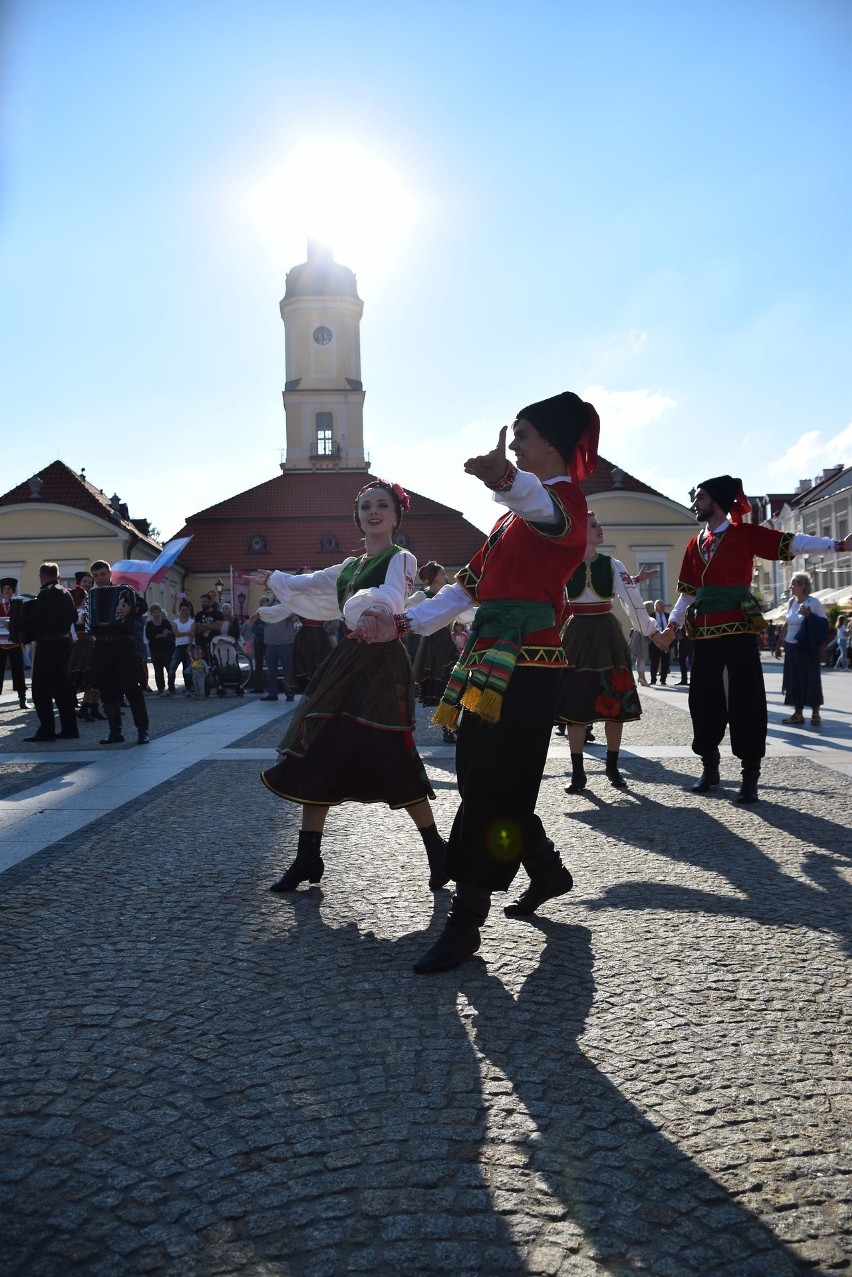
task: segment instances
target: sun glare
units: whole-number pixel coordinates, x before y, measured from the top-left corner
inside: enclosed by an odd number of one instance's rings
[[[281,163],[274,166],[248,191],[246,205],[251,222],[276,255],[283,251],[290,261],[303,259],[307,237],[317,238],[331,245],[336,260],[353,268],[360,275],[382,271],[400,254],[412,231],[417,212],[414,198],[388,163],[360,145],[342,140],[305,139],[294,146]]]

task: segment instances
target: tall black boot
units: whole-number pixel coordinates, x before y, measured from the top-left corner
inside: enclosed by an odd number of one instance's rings
[[[569,794],[578,793],[585,789],[587,781],[586,773],[584,769],[583,754],[571,752],[572,772],[572,776],[571,783],[565,787],[565,792]]]
[[[608,750],[606,751],[605,773],[611,785],[616,788],[623,789],[627,789],[627,782],[625,781],[618,768],[618,750]]]
[[[532,850],[521,856],[522,865],[531,879],[527,888],[517,901],[504,907],[504,914],[508,917],[519,917],[532,915],[540,905],[549,899],[568,893],[573,888],[573,877],[563,863],[551,840],[545,836]]]
[[[320,882],[324,869],[324,862],[321,857],[320,852],[322,833],[302,830],[299,834],[296,858],[284,875],[268,889],[274,892],[294,892],[303,880],[315,885]]]
[[[81,721],[92,722],[91,708],[89,704],[85,702],[83,702],[78,711],[78,715]]]
[[[702,756],[703,771],[700,777],[691,787],[691,792],[698,793],[705,793],[720,783],[719,764],[721,758],[717,749],[714,754],[709,756]]]
[[[490,907],[490,889],[466,881],[459,884],[453,898],[445,928],[434,944],[414,965],[414,971],[419,974],[429,974],[451,969],[479,950],[481,942],[480,929],[487,917]]]
[[[759,801],[758,788],[758,782],[760,775],[760,760],[742,760],[742,777],[740,790],[735,798],[735,802],[742,805],[751,804]]]
[[[419,829],[426,851],[430,870],[429,887],[432,891],[442,889],[451,878],[446,871],[446,845],[433,822],[429,827]]]

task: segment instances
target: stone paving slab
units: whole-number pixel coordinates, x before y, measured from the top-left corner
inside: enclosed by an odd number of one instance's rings
[[[12,762],[6,761],[0,765],[0,800],[11,798],[35,785],[49,783],[58,779],[65,775],[69,769],[67,764],[60,762],[44,762],[35,759],[31,761]]]
[[[6,1013],[2,1024],[0,1206],[4,1274],[268,1274],[309,1277],[350,1273],[696,1277],[763,1277],[852,1271],[852,1039],[848,990],[852,926],[852,800],[846,779],[800,755],[766,761],[759,806],[741,810],[730,801],[737,770],[724,759],[722,791],[702,799],[684,790],[696,771],[692,757],[624,757],[630,791],[612,791],[593,758],[584,794],[565,795],[566,750],[553,743],[539,810],[576,876],[576,890],[531,922],[504,919],[498,899],[484,931],[483,953],[453,972],[423,980],[409,968],[442,923],[449,895],[428,893],[423,846],[405,814],[352,806],[331,812],[323,848],[327,869],[321,885],[281,899],[265,889],[292,857],[299,813],[260,786],[258,759],[200,762],[3,873]],[[417,728],[435,786],[437,823],[446,830],[456,805],[451,751]],[[652,704],[637,729],[636,744],[688,743],[688,717],[668,704]],[[280,736],[280,720],[232,742],[251,749],[260,732]]]

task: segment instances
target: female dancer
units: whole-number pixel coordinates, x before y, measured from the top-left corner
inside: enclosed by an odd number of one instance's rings
[[[75,695],[82,692],[82,702],[77,712],[81,720],[90,722],[105,719],[100,710],[100,691],[91,684],[94,640],[88,629],[87,616],[87,605],[88,593],[94,586],[93,576],[90,572],[84,570],[75,572],[75,586],[69,591],[77,609],[77,619],[75,626],[76,641],[73,643],[69,660],[69,675]]]
[[[434,891],[446,885],[445,846],[437,830],[428,799],[435,797],[413,741],[414,705],[410,660],[403,644],[395,639],[373,645],[344,641],[336,645],[312,678],[278,749],[280,763],[261,774],[264,782],[275,795],[302,805],[303,813],[295,861],[270,890],[281,892],[294,891],[302,881],[319,882],[325,866],[319,851],[329,807],[348,801],[379,802],[408,810],[424,841],[430,870],[429,885]],[[379,608],[391,617],[402,613],[417,569],[414,556],[393,543],[393,536],[410,504],[402,487],[373,479],[356,494],[353,521],[364,536],[365,552],[336,566],[308,574],[264,573],[261,578],[281,602],[258,610],[261,620],[272,621],[292,612],[318,621],[343,617],[348,630],[354,629],[366,607]]]
[[[420,639],[413,662],[413,675],[415,686],[419,688],[419,700],[424,707],[438,705],[458,657],[459,651],[453,639],[450,627],[443,627],[434,633]],[[445,569],[435,561],[429,561],[419,571],[418,580],[424,588],[420,597],[414,596],[419,603],[424,598],[433,598],[448,581]],[[456,743],[456,732],[444,726],[443,737],[445,743]],[[408,607],[413,606],[412,599],[408,600]]]
[[[593,511],[589,512],[587,545],[584,559],[566,584],[568,622],[562,638],[567,662],[556,704],[556,721],[567,723],[572,765],[572,781],[565,791],[572,794],[584,790],[587,780],[583,763],[583,745],[588,726],[595,721],[604,721],[607,746],[605,771],[610,784],[617,788],[627,788],[617,766],[624,721],[635,721],[641,716],[641,707],[633,676],[630,652],[620,626],[612,613],[613,600],[617,595],[635,630],[648,637],[656,627],[622,562],[598,551],[605,534]]]

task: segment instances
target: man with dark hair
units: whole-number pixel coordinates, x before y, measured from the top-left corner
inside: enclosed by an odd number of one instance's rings
[[[210,641],[222,631],[223,615],[214,592],[207,592],[201,596],[199,609],[194,618],[195,624],[195,641],[202,649],[205,660],[210,661]]]
[[[24,640],[35,643],[32,670],[31,694],[40,725],[29,741],[49,742],[59,739],[77,739],[80,735],[75,712],[74,700],[68,669],[72,641],[71,630],[77,618],[76,606],[69,592],[59,585],[59,570],[56,563],[46,562],[39,567],[40,590],[36,598],[25,603],[23,610]],[[60,732],[56,732],[54,713],[54,701],[60,718]]]
[[[524,894],[504,911],[510,917],[530,916],[542,903],[570,891],[573,881],[535,811],[552,728],[555,703],[565,661],[558,624],[562,609],[564,586],[582,560],[587,545],[588,511],[579,481],[593,472],[597,461],[599,418],[593,406],[569,392],[521,409],[511,427],[517,467],[506,458],[506,426],[492,452],[467,460],[464,469],[490,487],[496,501],[508,508],[471,562],[434,596],[392,620],[382,613],[366,611],[354,635],[367,641],[386,641],[395,634],[433,634],[475,603],[478,607],[468,641],[453,671],[433,722],[454,731],[463,706],[456,751],[457,781],[461,800],[448,841],[446,870],[458,885],[443,933],[413,968],[425,975],[454,967],[480,948],[480,929],[489,913],[492,891],[507,891],[522,864],[531,880]]]
[[[147,604],[144,598],[129,587],[112,587],[110,564],[97,560],[90,566],[94,583],[93,596],[109,587],[123,589],[125,595],[113,609],[100,610],[98,598],[92,598],[92,615],[94,619],[91,627],[95,642],[92,664],[92,684],[99,689],[110,732],[100,743],[104,745],[123,743],[121,708],[122,694],[126,697],[137,732],[138,743],[144,744],[150,741],[148,716],[140,681],[140,673],[135,634],[135,621],[147,614]]]
[[[758,801],[757,785],[766,744],[767,709],[758,638],[767,626],[751,590],[755,558],[790,561],[798,554],[813,552],[827,554],[852,549],[852,536],[838,542],[831,538],[781,532],[742,520],[752,510],[739,478],[723,475],[703,481],[695,491],[692,507],[697,522],[706,524],[704,530],[689,542],[684,555],[678,583],[679,596],[663,633],[653,635],[653,641],[668,650],[682,624],[693,643],[689,704],[693,728],[692,751],[702,757],[703,771],[691,789],[702,794],[719,785],[720,742],[729,726],[732,751],[742,764],[742,783],[735,801],[744,805]]]

